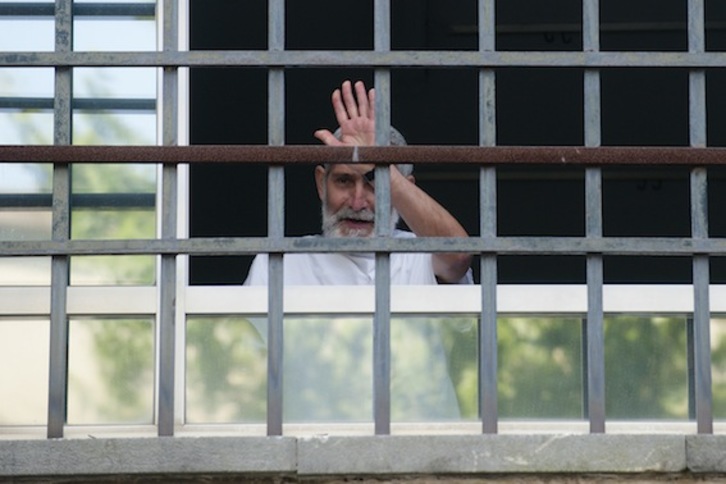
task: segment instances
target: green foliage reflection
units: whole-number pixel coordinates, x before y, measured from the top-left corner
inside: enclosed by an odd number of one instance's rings
[[[81,319],[71,321],[69,348],[69,423],[151,423],[153,415],[153,376],[154,360],[152,322],[147,319]]]

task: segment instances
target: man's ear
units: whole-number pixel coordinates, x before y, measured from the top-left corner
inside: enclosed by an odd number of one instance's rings
[[[415,176],[412,174],[405,177],[412,183],[415,184]]]
[[[319,198],[323,201],[323,195],[325,192],[325,186],[324,188],[325,180],[325,175],[326,175],[324,166],[318,165],[315,169],[315,176],[316,186]]]

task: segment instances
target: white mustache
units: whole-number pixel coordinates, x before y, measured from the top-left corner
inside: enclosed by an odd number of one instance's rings
[[[344,207],[336,213],[334,215],[336,222],[346,219],[351,220],[367,222],[373,222],[375,219],[375,214],[372,210],[368,209],[364,209],[359,211],[356,211],[348,207]]]

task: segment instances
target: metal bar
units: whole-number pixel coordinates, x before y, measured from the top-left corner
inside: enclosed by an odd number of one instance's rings
[[[390,435],[391,413],[390,372],[391,363],[390,334],[390,253],[380,252],[375,255],[375,311],[373,325],[373,414],[375,435]],[[376,90],[376,144],[380,146],[388,146],[390,142],[390,72],[387,68],[379,67],[374,72],[374,82]],[[387,165],[378,165],[375,169],[375,195],[376,199],[375,216],[375,230],[377,238],[391,238],[391,217],[390,172]],[[374,0],[374,52],[383,53],[390,51],[390,0]]]
[[[449,67],[472,68],[529,67],[616,68],[620,67],[685,68],[720,68],[726,65],[726,52],[609,52],[549,51],[539,52],[517,51],[501,51],[481,53],[477,51],[315,51],[275,51],[267,50],[229,51],[132,52],[0,52],[0,64],[6,67],[87,67],[97,66],[146,67],[172,66],[181,67],[222,67],[227,66],[265,68],[276,67],[373,67],[384,68]]]
[[[482,308],[479,332],[479,386],[480,408],[483,433],[496,433],[498,428],[497,356],[498,352],[497,329],[497,255],[488,251],[481,254],[480,267],[481,271],[480,280],[482,295]],[[480,233],[482,237],[496,237],[497,224],[496,185],[496,172],[494,168],[483,168],[480,172]]]
[[[590,238],[582,237],[490,237],[482,236],[463,238],[390,238],[386,237],[310,240],[310,237],[287,237],[281,240],[263,237],[245,238],[197,238],[170,240],[153,239],[49,241],[45,240],[5,241],[0,245],[0,257],[71,255],[137,255],[160,254],[214,255],[232,255],[281,252],[289,253],[340,252],[457,252],[490,253],[504,255],[586,255],[590,253],[629,256],[691,256],[698,254],[726,257],[726,239],[619,237]]]
[[[695,256],[693,260],[694,312],[694,350],[696,417],[698,433],[713,434],[713,416],[710,335],[709,268],[709,260],[707,256]]]
[[[687,340],[686,344],[687,354],[687,374],[688,396],[688,419],[695,421],[696,419],[696,396],[695,373],[695,346],[694,321],[692,317],[687,317],[685,323]]]
[[[482,305],[479,328],[479,403],[482,422],[482,432],[491,434],[498,433],[497,357],[498,353],[497,330],[497,257],[495,253],[481,253],[480,266],[480,278]],[[479,146],[496,146],[496,75],[493,69],[480,69],[479,74]],[[482,166],[479,171],[480,211],[480,236],[495,238],[497,233],[497,175],[496,168],[492,166]],[[479,51],[482,55],[495,50],[496,39],[495,0],[478,0],[478,33]]]
[[[582,332],[583,370],[583,412],[590,423],[590,433],[603,433],[605,429],[605,382],[603,292],[603,259],[600,253],[589,253],[586,259],[588,302],[587,316],[583,324]],[[601,106],[600,73],[598,69],[585,69],[583,83],[584,95],[584,139],[586,147],[599,147],[601,143]],[[587,166],[585,172],[585,194],[586,198],[585,217],[586,238],[602,238],[602,175],[601,168]],[[600,48],[600,37],[599,0],[583,0],[583,51],[597,53]]]
[[[267,387],[267,435],[282,435],[283,427],[283,356],[284,352],[283,309],[284,260],[281,252],[269,254],[268,265],[269,276],[268,307],[268,364]],[[285,78],[283,69],[275,68],[268,71],[268,143],[272,146],[283,146],[285,139]],[[281,240],[284,236],[284,215],[285,211],[284,182],[284,166],[270,165],[268,171],[268,237],[275,240]],[[268,5],[268,49],[275,51],[284,51],[285,39],[285,0],[269,0]]]
[[[159,436],[174,436],[175,410],[176,313],[176,254],[162,254],[161,258],[159,322],[159,360],[157,432]],[[166,164],[162,169],[162,197],[160,210],[161,222],[161,240],[176,240],[177,232],[177,217],[178,203],[177,198],[178,182],[177,165]],[[176,67],[163,68],[162,141],[165,146],[177,145],[178,129],[178,73]],[[178,49],[178,2],[174,0],[163,0],[163,51],[174,51]]]
[[[600,36],[599,34],[601,29],[599,16],[600,4],[599,0],[583,0],[583,17],[582,30],[583,50],[587,52],[598,52],[600,49]]]
[[[597,253],[589,253],[586,260],[587,274],[588,304],[586,335],[587,382],[588,414],[591,433],[605,433],[605,368],[603,300],[603,262],[602,255]],[[586,174],[586,236],[590,238],[599,238],[602,234],[602,198],[601,173],[599,169],[587,169]]]
[[[97,17],[155,17],[156,6],[154,2],[144,3],[100,3],[77,3],[74,8],[74,17],[92,16]],[[55,16],[55,6],[53,2],[41,3],[15,2],[9,3],[0,3],[0,17],[36,17],[40,16],[51,17]]]
[[[79,111],[124,111],[147,112],[155,112],[156,108],[156,99],[151,99],[95,98],[91,99],[87,98],[75,98],[73,104],[74,110]],[[17,110],[27,109],[30,110],[50,110],[54,108],[54,99],[50,98],[14,97],[0,97],[0,109]]]
[[[68,326],[67,307],[67,290],[70,272],[68,255],[58,254],[51,258],[51,284],[49,379],[47,438],[63,438],[67,409]],[[57,163],[53,169],[53,219],[52,238],[54,242],[67,242],[70,237],[70,204],[71,182],[70,166],[66,163]],[[54,144],[67,145],[72,142],[72,68],[57,68],[55,72],[54,123]],[[72,49],[73,19],[73,2],[69,0],[57,0],[55,16],[55,51],[68,51]]]
[[[355,148],[359,162],[383,164],[408,162],[419,164],[442,164],[447,163],[497,165],[556,165],[563,166],[598,165],[689,166],[726,165],[726,148],[704,147],[636,147],[512,146],[410,146],[375,146]],[[0,162],[20,163],[35,162],[114,163],[130,162],[139,163],[246,163],[316,164],[321,163],[346,163],[353,158],[354,148],[304,145],[276,146],[246,145],[146,146],[34,146],[0,145]]]
[[[70,202],[74,209],[114,210],[123,209],[152,209],[156,206],[155,194],[133,193],[111,193],[107,194],[71,194]],[[17,208],[30,208],[47,209],[52,207],[52,194],[0,194],[0,209]]]
[[[696,255],[693,259],[693,284],[694,296],[693,337],[695,413],[698,433],[713,433],[713,416],[710,333],[710,310],[709,291],[710,277],[709,259],[707,255]],[[699,68],[689,73],[689,118],[690,146],[695,147],[706,147],[706,103],[705,72]],[[693,167],[690,175],[691,197],[691,235],[696,239],[708,239],[708,215],[707,170],[702,167]],[[705,11],[704,0],[688,0],[688,36],[689,54],[702,53],[705,49]]]
[[[586,317],[581,320],[581,336],[580,340],[581,362],[582,408],[582,417],[587,420],[589,420],[589,379],[588,350],[588,320]]]
[[[710,278],[709,257],[705,255],[694,255],[693,260],[693,281],[694,299],[693,330],[695,386],[696,417],[698,433],[713,433],[713,425],[710,326],[710,311],[709,290]],[[705,168],[693,168],[691,175],[691,191],[692,235],[696,240],[708,237],[708,224],[707,173]]]

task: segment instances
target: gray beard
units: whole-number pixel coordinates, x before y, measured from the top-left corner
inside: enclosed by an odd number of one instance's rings
[[[346,207],[342,208],[336,213],[330,213],[326,199],[324,196],[321,206],[322,230],[323,235],[327,237],[371,237],[375,235],[375,228],[368,233],[366,231],[358,229],[343,233],[341,225],[342,220],[347,219],[354,219],[366,221],[373,221],[375,214],[369,210],[365,210],[356,212]],[[400,217],[396,210],[392,210],[391,215],[391,231],[395,230]]]

